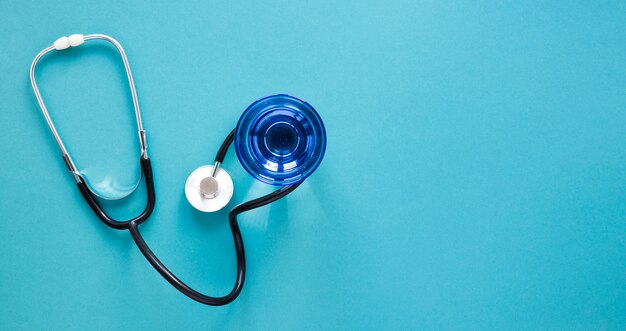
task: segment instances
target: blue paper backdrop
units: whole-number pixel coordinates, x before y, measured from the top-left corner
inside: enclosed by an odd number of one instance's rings
[[[446,1],[188,2],[164,1],[114,2],[28,1],[3,1],[0,13],[0,153],[0,329],[263,329],[625,329],[626,323],[626,4],[622,1]],[[158,256],[182,279],[203,292],[218,295],[229,291],[235,276],[235,255],[225,211],[208,215],[193,211],[182,194],[186,177],[194,168],[211,162],[221,141],[253,100],[274,93],[290,93],[309,101],[322,114],[328,134],[327,154],[320,168],[305,184],[285,200],[241,216],[240,221],[247,251],[248,273],[245,288],[236,302],[221,308],[202,306],[179,293],[159,276],[137,250],[127,232],[113,231],[99,222],[81,198],[40,113],[28,80],[28,68],[35,54],[59,37],[73,33],[105,33],[118,39],[126,49],[135,75],[156,178],[157,208],[141,231]],[[50,111],[78,166],[98,181],[114,180],[127,184],[136,181],[138,148],[130,99],[121,62],[110,45],[96,42],[43,59],[37,77]],[[232,149],[225,164],[236,182],[233,204],[269,191],[269,187],[256,182],[240,167]],[[106,203],[116,217],[130,216],[142,208],[141,193],[121,203]]]

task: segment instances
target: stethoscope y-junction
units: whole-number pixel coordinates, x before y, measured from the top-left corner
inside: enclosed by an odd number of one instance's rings
[[[223,297],[211,297],[196,291],[180,280],[156,257],[143,238],[139,230],[139,225],[146,221],[153,212],[156,200],[153,173],[150,159],[148,155],[146,132],[143,126],[135,85],[126,54],[120,43],[110,36],[99,34],[83,35],[75,34],[68,37],[62,37],[36,55],[30,68],[30,78],[32,87],[47,124],[61,151],[62,157],[68,169],[72,174],[83,198],[101,221],[113,229],[128,230],[139,249],[154,268],[174,287],[192,299],[208,305],[222,305],[232,302],[240,293],[244,283],[246,266],[243,241],[237,219],[238,214],[266,205],[282,198],[297,188],[319,165],[325,152],[326,140],[325,130],[321,119],[313,107],[298,98],[283,94],[273,95],[256,101],[244,111],[235,129],[229,133],[218,151],[213,165],[199,167],[189,175],[185,185],[185,194],[192,207],[204,212],[216,211],[226,206],[232,197],[234,185],[231,178],[221,165],[231,144],[235,145],[237,156],[247,172],[264,183],[280,186],[278,190],[264,196],[235,206],[229,213],[229,223],[235,245],[237,260],[237,273],[234,288]],[[78,46],[90,40],[103,40],[109,42],[118,50],[124,65],[132,97],[140,145],[140,165],[147,192],[147,203],[145,209],[134,218],[122,221],[111,218],[100,205],[99,199],[105,198],[92,189],[68,152],[48,112],[35,79],[35,70],[38,63],[46,54]]]

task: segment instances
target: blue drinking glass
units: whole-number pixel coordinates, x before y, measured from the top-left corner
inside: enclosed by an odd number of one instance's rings
[[[277,94],[257,100],[244,111],[237,124],[234,141],[236,153],[241,163],[248,173],[257,179],[268,184],[280,186],[295,184],[301,182],[316,170],[324,156],[326,144],[326,135],[323,123],[319,115],[312,106],[306,102],[295,97],[283,94]]]

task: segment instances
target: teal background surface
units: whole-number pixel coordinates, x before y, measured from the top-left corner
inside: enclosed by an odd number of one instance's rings
[[[0,155],[0,329],[223,329],[227,330],[366,329],[626,329],[626,9],[624,1],[428,1],[204,2],[26,1],[3,1],[0,13]],[[211,163],[222,140],[250,102],[273,93],[290,93],[310,102],[324,118],[329,140],[326,156],[318,171],[288,198],[240,217],[249,268],[242,296],[226,307],[201,306],[175,290],[150,267],[126,232],[109,229],[98,220],[80,196],[40,112],[29,83],[28,69],[35,55],[59,37],[75,33],[103,33],[117,38],[127,51],[135,78],[156,179],[157,207],[152,217],[140,229],[159,258],[187,283],[205,293],[222,296],[233,286],[236,259],[225,210],[214,214],[197,213],[188,204],[182,192],[187,175],[198,166]],[[139,149],[128,88],[120,59],[110,44],[93,42],[43,59],[36,75],[52,116],[76,163],[97,182],[112,178],[126,185],[137,180]],[[252,179],[239,164],[231,148],[224,166],[234,178],[236,194],[229,207],[273,189]],[[117,217],[131,216],[143,208],[143,187],[136,196],[105,205]]]

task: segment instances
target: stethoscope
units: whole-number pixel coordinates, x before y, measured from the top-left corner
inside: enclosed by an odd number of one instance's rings
[[[274,202],[294,191],[319,165],[324,155],[326,144],[326,135],[323,123],[315,109],[307,103],[293,96],[282,94],[269,96],[255,101],[242,114],[235,129],[230,132],[219,149],[213,165],[199,167],[190,174],[185,184],[185,194],[192,207],[204,212],[211,212],[219,210],[227,205],[232,197],[234,185],[229,174],[220,167],[230,146],[234,143],[237,156],[246,171],[258,180],[281,188],[269,194],[235,206],[229,213],[229,222],[235,245],[237,260],[237,272],[235,284],[230,293],[221,297],[211,297],[198,292],[187,285],[174,275],[155,255],[144,240],[138,228],[153,212],[155,204],[155,190],[151,162],[148,156],[146,133],[143,126],[135,85],[126,54],[119,42],[110,36],[99,34],[84,35],[74,34],[67,37],[61,37],[35,57],[30,68],[30,78],[32,87],[47,124],[61,151],[62,157],[68,169],[72,174],[83,198],[102,222],[113,229],[128,230],[140,250],[153,267],[174,287],[192,299],[208,305],[223,305],[232,302],[242,290],[245,277],[245,261],[244,246],[237,220],[239,214]],[[51,52],[78,46],[89,40],[104,40],[114,45],[122,58],[131,91],[141,150],[140,166],[147,193],[147,203],[145,209],[136,217],[123,221],[112,219],[101,207],[98,199],[102,198],[90,186],[75,164],[56,129],[45,105],[35,79],[35,68],[40,59]]]

